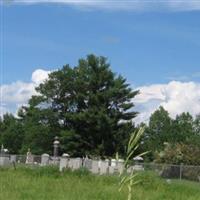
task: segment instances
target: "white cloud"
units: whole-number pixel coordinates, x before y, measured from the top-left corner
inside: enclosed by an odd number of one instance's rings
[[[166,84],[155,84],[143,86],[139,87],[140,94],[133,99],[136,106],[134,110],[141,112],[136,119],[136,123],[139,123],[143,121],[147,122],[150,116],[159,106],[163,106],[169,112],[171,117],[174,117],[178,114],[189,111],[193,115],[200,113],[200,83],[192,82],[188,82],[172,81]],[[30,82],[25,82],[19,81],[9,84],[0,86],[0,88],[2,99],[0,106],[0,116],[7,112],[11,112],[16,115],[16,110],[22,105],[26,104],[31,96],[36,94],[35,87],[45,80],[50,72],[40,69],[33,71]]]
[[[35,70],[32,74],[32,81],[37,84],[39,84],[44,81],[44,80],[48,78],[48,73],[49,75],[50,71],[46,71],[41,69],[39,69]]]
[[[96,9],[118,10],[148,11],[149,10],[162,10],[181,11],[200,10],[200,1],[196,0],[145,0],[14,0],[11,2],[16,3],[32,4],[41,3],[50,3],[61,4],[70,5],[78,7]]]
[[[28,83],[20,81],[14,82],[13,83],[0,86],[1,99],[0,110],[0,116],[1,116],[7,112],[9,112],[16,113],[16,109],[20,107],[19,106],[26,104],[32,95],[36,95],[35,87],[39,85],[41,83],[47,78],[50,71],[47,71],[39,69],[37,70],[35,70],[32,74],[32,81]]]
[[[138,108],[140,112],[136,120],[137,123],[144,121],[148,121],[148,120],[150,116],[159,106],[163,106],[170,114],[170,116],[174,118],[177,114],[179,114],[183,112],[189,112],[194,116],[200,113],[200,83],[190,82],[171,81],[167,84],[155,84],[147,86],[139,87],[140,93],[134,100],[134,102],[136,105],[136,109]]]

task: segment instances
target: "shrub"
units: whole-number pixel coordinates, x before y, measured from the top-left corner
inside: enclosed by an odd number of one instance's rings
[[[156,154],[156,159],[155,161],[159,163],[164,163],[180,165],[180,164],[191,165],[200,165],[200,148],[197,146],[193,145],[189,145],[181,143],[174,144],[174,145],[167,143],[166,142],[164,150]]]

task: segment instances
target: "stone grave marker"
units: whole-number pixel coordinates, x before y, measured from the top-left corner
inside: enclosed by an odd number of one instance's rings
[[[99,172],[99,161],[95,160],[92,160],[92,165],[91,172],[95,174],[98,174]]]
[[[26,162],[24,163],[29,164],[33,164],[34,162],[34,158],[29,148],[27,154],[26,158]]]
[[[124,168],[124,160],[120,159],[117,161],[117,165],[118,171],[120,174],[123,172]]]
[[[69,163],[69,155],[65,153],[64,153],[60,159],[60,163],[59,168],[60,171],[63,171],[63,169],[68,167]]]
[[[70,167],[73,171],[74,170],[78,169],[82,167],[82,159],[80,158],[71,158],[69,161],[69,165],[68,163],[69,169]]]
[[[5,155],[0,155],[0,166],[8,166],[10,163],[9,157]]]
[[[92,168],[92,160],[90,159],[84,159],[83,166],[89,170],[93,169]]]
[[[50,158],[49,154],[42,154],[41,159],[41,166],[45,166],[49,165],[49,160]]]
[[[15,155],[10,155],[10,162],[12,163],[16,163],[17,159],[17,156]]]
[[[108,173],[109,161],[105,160],[107,161],[101,161],[100,168],[99,166],[100,171],[99,169],[101,175],[106,174]]]

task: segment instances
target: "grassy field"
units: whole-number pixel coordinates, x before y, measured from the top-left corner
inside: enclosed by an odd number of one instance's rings
[[[19,168],[15,171],[14,169],[0,169],[0,200],[126,200],[126,193],[125,189],[122,193],[118,193],[118,184],[119,178],[116,176],[96,176],[80,170],[75,172],[68,171],[62,174],[60,174],[56,168],[39,168],[35,169]],[[144,173],[140,175],[144,181],[139,184],[134,190],[133,194],[136,200],[200,200],[200,183],[196,183],[185,181],[172,181],[171,183],[167,183],[164,179],[161,179],[151,173]]]

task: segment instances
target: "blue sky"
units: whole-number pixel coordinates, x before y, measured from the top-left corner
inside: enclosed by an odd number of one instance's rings
[[[134,5],[123,4],[117,7],[114,1],[109,4],[104,2],[100,5],[93,4],[89,1],[79,1],[75,6],[73,1],[58,3],[37,3],[37,0],[30,0],[25,2],[21,1],[4,5],[1,5],[1,26],[0,33],[2,37],[1,45],[1,65],[3,73],[1,76],[1,85],[10,85],[19,82],[28,83],[32,82],[31,77],[33,72],[38,69],[42,69],[47,71],[59,68],[68,63],[73,66],[77,64],[78,59],[92,53],[99,55],[106,56],[111,64],[113,71],[122,74],[134,88],[140,88],[161,85],[166,87],[173,81],[180,83],[194,83],[196,87],[200,81],[200,3],[196,3],[175,5],[171,4],[167,5],[160,3],[144,7],[139,3],[137,3],[138,8]],[[158,103],[152,102],[154,108],[161,104],[160,99]],[[4,103],[9,105],[5,99]]]
[[[91,53],[108,57],[114,71],[122,74],[132,83],[137,85],[161,82],[166,82],[173,78],[183,78],[187,76],[191,79],[199,80],[199,77],[190,77],[195,73],[200,71],[200,11],[186,12],[162,12],[154,11],[136,12],[129,10],[116,11],[100,10],[95,9],[88,11],[65,5],[45,4],[23,5],[25,4],[4,6],[3,11],[3,28],[1,28],[1,33],[4,37],[3,56],[3,67],[4,69],[3,82],[7,83],[19,80],[28,81],[33,71],[38,68],[48,69],[54,69],[60,67],[64,64],[69,63],[74,66],[79,58]]]

